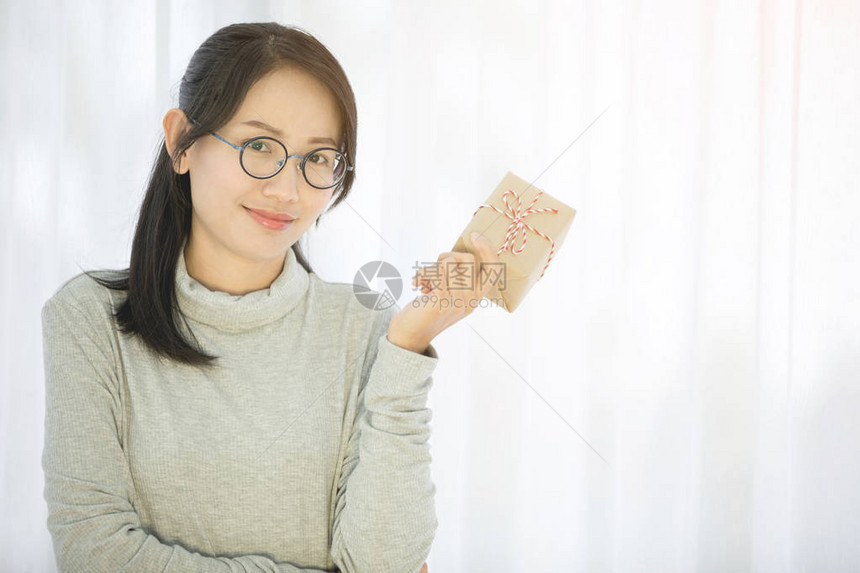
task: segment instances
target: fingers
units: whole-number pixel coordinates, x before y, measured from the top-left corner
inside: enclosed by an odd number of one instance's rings
[[[490,240],[474,231],[471,235],[472,242],[479,253],[481,262],[494,262],[498,261],[498,256],[496,250]]]
[[[423,274],[424,268],[418,270],[413,278],[412,282],[412,286],[420,287],[422,294],[428,294],[433,288],[433,281],[429,278],[425,277]]]
[[[449,251],[449,252],[441,252],[437,258],[437,262],[441,262],[445,258],[453,258],[459,260],[461,259],[457,258],[464,255],[468,256],[470,253],[465,253]]]
[[[455,263],[469,263],[474,265],[472,280],[479,285],[485,285],[487,288],[476,286],[475,293],[481,296],[488,287],[486,281],[480,280],[483,276],[482,263],[495,263],[500,261],[496,250],[491,241],[482,235],[475,233],[471,237],[475,249],[478,253],[447,251],[439,254],[435,265],[431,264],[423,266],[417,270],[412,279],[412,286],[421,287],[422,294],[428,294],[433,291],[442,292],[447,292],[449,284],[449,273],[458,274],[450,268],[455,267]]]
[[[444,266],[440,266],[438,261],[435,265],[425,266],[419,268],[413,277],[412,281],[412,285],[421,287],[422,294],[428,294],[434,290],[447,290],[447,278],[446,273],[440,272],[439,268],[444,269]]]
[[[472,241],[479,255],[480,262],[477,266],[477,283],[476,294],[481,297],[485,296],[496,281],[491,279],[492,271],[490,264],[502,264],[496,248],[488,238],[474,231],[471,235]]]
[[[422,286],[422,290],[423,294],[427,294],[435,288],[440,291],[444,291],[448,289],[447,263],[465,263],[474,261],[474,256],[468,253],[450,252],[444,252],[439,255],[435,264],[427,265],[419,268],[413,277],[412,282],[413,286]]]

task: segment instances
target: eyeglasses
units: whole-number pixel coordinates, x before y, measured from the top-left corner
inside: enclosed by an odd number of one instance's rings
[[[211,131],[209,133],[240,152],[239,158],[240,166],[250,176],[257,179],[265,179],[273,177],[281,171],[290,158],[296,157],[302,159],[298,166],[308,184],[317,189],[327,189],[335,186],[342,182],[348,171],[353,171],[354,167],[349,165],[345,154],[333,148],[326,147],[314,149],[303,156],[299,154],[289,155],[285,145],[275,138],[264,136],[260,136],[250,139],[240,146],[231,143],[216,133]],[[190,120],[195,124],[201,126],[195,119]]]

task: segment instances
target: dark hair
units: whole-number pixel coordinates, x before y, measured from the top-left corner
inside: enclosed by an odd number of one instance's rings
[[[181,81],[178,106],[189,119],[194,118],[201,125],[194,125],[177,140],[172,159],[163,139],[150,175],[133,239],[129,267],[112,278],[101,278],[83,271],[99,284],[112,290],[127,291],[127,296],[114,315],[122,333],[136,335],[157,355],[191,365],[211,367],[217,358],[191,345],[178,328],[178,318],[187,323],[179,308],[174,288],[176,267],[183,242],[189,236],[191,221],[191,194],[189,173],[176,174],[180,157],[195,141],[227,123],[237,111],[249,90],[258,80],[284,66],[300,68],[314,76],[330,89],[339,105],[343,129],[340,146],[352,165],[356,165],[357,115],[354,94],[342,67],[328,49],[309,33],[299,28],[269,23],[238,23],[221,28],[205,40],[193,54]],[[355,169],[333,190],[332,209],[345,199],[354,181]],[[297,241],[292,247],[297,260],[309,273],[313,272]]]

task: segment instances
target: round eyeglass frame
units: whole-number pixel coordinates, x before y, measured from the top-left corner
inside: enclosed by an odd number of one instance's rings
[[[240,152],[239,159],[240,166],[247,175],[258,180],[272,178],[282,171],[290,158],[296,157],[301,159],[298,167],[307,183],[316,189],[323,190],[335,187],[341,183],[345,178],[348,171],[354,171],[354,166],[349,165],[347,155],[343,152],[331,147],[322,147],[309,151],[306,155],[296,154],[290,155],[285,145],[279,140],[269,136],[258,136],[248,140],[243,145],[238,146],[228,141],[214,131],[209,131],[209,133]],[[244,165],[243,159],[245,148],[252,143],[260,139],[265,139],[273,141],[277,143],[284,149],[285,157],[279,168],[273,174],[266,176],[257,176],[249,172]],[[334,151],[342,156],[346,163],[346,167],[341,178],[331,185],[324,187],[320,187],[310,182],[305,171],[305,165],[308,157],[321,150],[330,150]],[[194,119],[190,119],[191,122],[202,127],[200,123]]]

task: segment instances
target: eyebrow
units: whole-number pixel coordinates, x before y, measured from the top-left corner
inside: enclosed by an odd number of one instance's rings
[[[270,132],[282,138],[284,133],[280,130],[258,120],[249,120],[242,123],[241,125],[247,125],[260,128]],[[308,143],[329,143],[336,147],[337,143],[332,138],[326,137],[313,137],[308,139]]]

